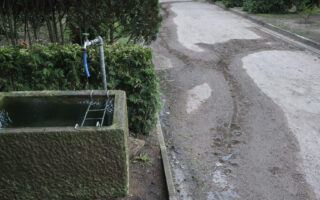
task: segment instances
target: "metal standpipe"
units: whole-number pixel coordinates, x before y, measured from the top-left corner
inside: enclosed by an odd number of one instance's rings
[[[113,106],[113,102],[112,98],[109,98],[109,92],[107,89],[106,69],[105,68],[104,53],[103,40],[101,36],[96,37],[94,40],[89,41],[87,37],[88,36],[87,32],[86,35],[84,43],[82,48],[83,56],[83,61],[86,74],[87,77],[91,77],[88,69],[87,60],[87,53],[86,51],[87,47],[91,45],[98,44],[99,46],[100,65],[102,77],[103,87],[104,89],[107,93],[107,100],[106,98],[104,109],[96,109],[91,107],[94,103],[92,98],[93,90],[91,91],[90,96],[90,102],[88,106],[84,116],[81,124],[80,127],[82,127],[85,125],[86,121],[89,121],[96,120],[96,126],[99,127],[103,126],[106,115],[107,112],[111,113],[113,109],[112,106]],[[95,118],[88,118],[88,113],[90,112],[103,112],[101,117]],[[79,128],[79,124],[75,124],[75,129]]]
[[[100,65],[102,76],[104,90],[107,90],[107,86],[106,73],[105,65],[104,54],[103,39],[99,36],[98,35],[99,43],[99,49],[100,61]]]
[[[94,39],[95,40],[90,40],[90,42],[86,36],[82,50],[85,52],[86,52],[86,48],[91,45],[98,44],[99,46],[99,47],[100,65],[102,77],[103,85],[104,90],[107,90],[106,70],[105,67],[104,55],[103,40],[101,36],[99,36]]]

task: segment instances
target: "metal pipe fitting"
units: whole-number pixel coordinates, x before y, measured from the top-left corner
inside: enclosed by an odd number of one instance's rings
[[[96,44],[100,45],[99,46],[99,47],[100,65],[102,77],[103,85],[104,90],[107,90],[106,70],[105,69],[104,53],[103,44],[103,40],[101,36],[99,36],[94,39],[95,40],[90,40],[90,42],[86,36],[86,40],[84,42],[82,49],[83,52],[86,52],[86,48],[89,46]]]

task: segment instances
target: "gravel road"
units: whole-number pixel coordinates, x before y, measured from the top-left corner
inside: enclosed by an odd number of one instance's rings
[[[154,52],[154,61],[161,84],[164,106],[160,117],[168,148],[176,188],[181,200],[233,200],[237,199],[260,200],[291,200],[320,199],[320,65],[320,56],[263,32],[255,25],[245,19],[205,2],[199,1],[179,1],[161,0],[163,21],[158,40],[151,45]]]

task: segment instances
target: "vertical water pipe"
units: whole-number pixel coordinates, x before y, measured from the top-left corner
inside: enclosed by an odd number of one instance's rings
[[[105,66],[104,55],[103,40],[101,36],[99,36],[94,39],[95,40],[90,40],[90,42],[86,36],[85,39],[82,49],[83,53],[83,61],[85,70],[87,77],[90,77],[90,74],[88,68],[87,61],[87,57],[86,48],[91,45],[98,44],[99,46],[99,47],[100,65],[102,77],[103,86],[104,90],[107,90],[107,86],[106,73]]]

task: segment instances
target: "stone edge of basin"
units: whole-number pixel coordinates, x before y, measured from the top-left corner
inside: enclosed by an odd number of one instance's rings
[[[306,45],[308,45],[315,49],[320,50],[320,43],[311,39],[305,37],[294,33],[290,31],[282,29],[273,25],[254,18],[252,17],[248,14],[237,10],[232,8],[228,8],[225,6],[217,3],[209,2],[225,10],[227,10],[233,13],[243,17],[257,24],[269,29],[278,33],[286,36],[290,38],[300,42]]]
[[[161,126],[159,118],[159,116],[157,116],[156,132],[157,132],[158,139],[160,146],[161,153],[163,166],[164,170],[167,187],[169,198],[169,200],[177,200],[177,195],[173,180],[172,173],[169,161],[168,154]]]
[[[129,192],[129,159],[128,136],[128,123],[126,101],[126,94],[124,91],[116,90],[110,90],[109,95],[115,97],[114,105],[114,109],[113,120],[112,125],[108,126],[100,127],[81,127],[75,128],[74,125],[70,126],[60,127],[52,127],[20,128],[10,128],[0,129],[0,134],[8,134],[13,133],[18,135],[23,134],[35,133],[40,134],[52,133],[65,131],[69,133],[86,132],[96,131],[101,132],[112,130],[121,130],[124,134],[123,140],[124,144],[125,159],[120,162],[126,162],[124,177],[122,178],[126,179],[123,185],[126,191],[122,195],[127,195]],[[26,91],[4,92],[0,92],[0,103],[3,98],[8,97],[39,97],[62,96],[66,96],[70,97],[75,96],[84,96],[88,95],[89,99],[91,92],[93,96],[103,96],[107,95],[106,90],[82,90],[78,91]]]
[[[39,97],[62,96],[83,96],[88,95],[89,99],[91,91],[93,96],[102,96],[106,95],[106,91],[102,90],[88,90],[68,91],[45,90],[41,91],[22,91],[4,92],[0,92],[0,103],[3,97]],[[61,127],[39,127],[24,129],[27,130],[34,131],[39,130],[48,132],[57,130],[61,129],[71,131],[76,131],[77,129],[82,130],[93,130],[97,127],[79,127],[75,130],[74,125],[71,126]],[[124,115],[123,117],[119,112],[115,112],[113,116],[112,126],[99,127],[100,130],[104,130],[116,128],[125,128],[125,120],[123,120]],[[123,103],[121,99],[126,98],[125,92],[120,90],[109,90],[109,96],[115,96],[115,100],[116,104],[115,104],[113,109],[118,111],[117,107],[123,106]],[[12,132],[16,132],[16,130],[21,128],[7,128],[5,131],[8,133]],[[117,100],[121,100],[120,104]],[[2,132],[0,128],[0,133]]]

